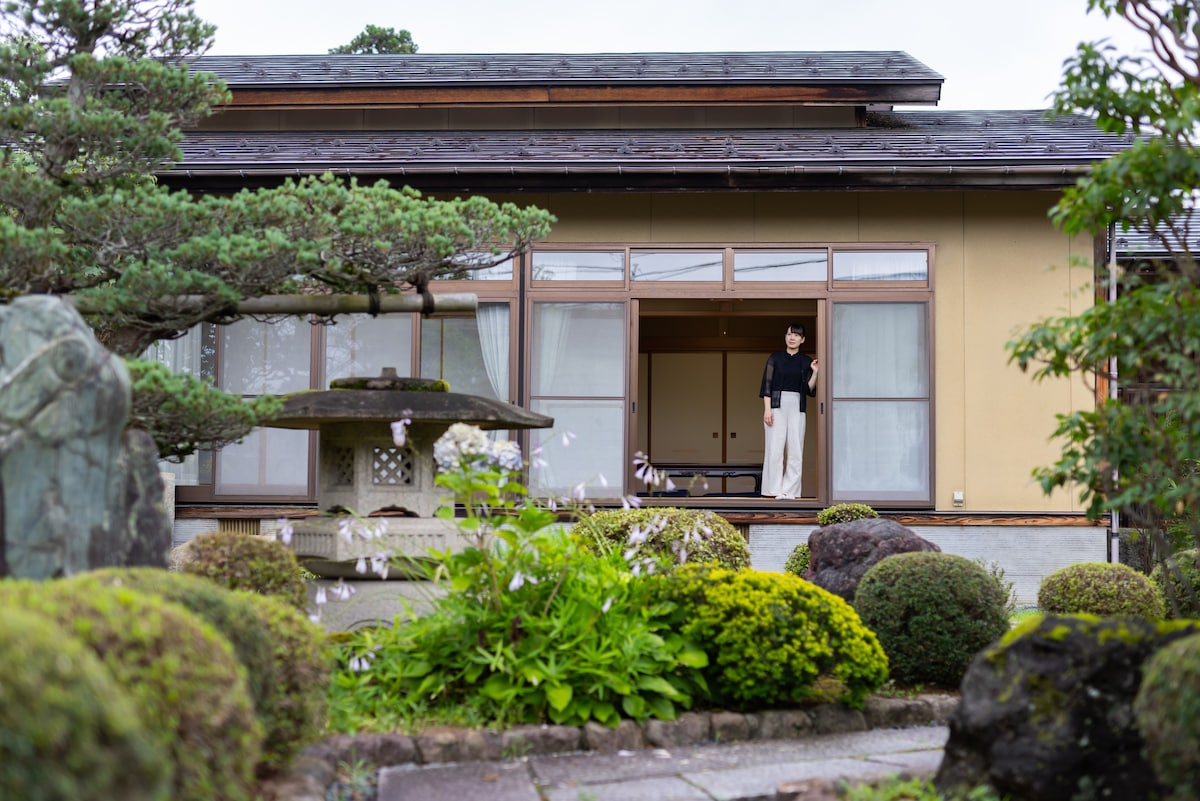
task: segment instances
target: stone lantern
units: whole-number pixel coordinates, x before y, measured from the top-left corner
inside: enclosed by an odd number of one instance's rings
[[[379,377],[331,380],[330,390],[300,392],[285,398],[283,412],[268,424],[273,428],[318,430],[317,500],[322,514],[293,523],[292,547],[303,563],[320,576],[347,575],[347,562],[382,552],[411,559],[426,556],[430,549],[446,550],[463,544],[453,521],[432,517],[446,492],[435,485],[434,443],[455,422],[465,422],[487,430],[543,428],[553,425],[553,419],[507,403],[473,395],[448,392],[443,381],[398,377],[394,368],[385,368]],[[360,518],[386,516],[389,526],[383,541],[354,538],[349,541],[339,532],[349,510]],[[395,444],[391,424],[404,418],[410,420],[404,446]]]

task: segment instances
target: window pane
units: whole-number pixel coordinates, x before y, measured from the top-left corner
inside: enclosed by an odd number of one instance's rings
[[[439,276],[437,280],[511,280],[513,276],[513,260],[509,259],[489,267],[480,267],[476,265],[492,263],[497,257],[489,253],[469,253],[458,256],[455,261],[463,266],[464,270],[460,274]]]
[[[311,325],[306,321],[291,316],[271,323],[248,320],[239,321],[220,329],[222,361],[220,375],[220,388],[230,393],[246,395],[289,393],[310,388]]]
[[[928,277],[928,251],[835,251],[833,255],[833,277],[835,281],[926,281]]]
[[[624,281],[624,253],[619,251],[613,252],[535,252],[532,256],[532,278],[536,281]]]
[[[535,303],[533,311],[532,346],[532,394],[536,396],[622,396],[624,392],[625,334],[625,307],[623,303]]]
[[[242,443],[228,446],[220,450],[215,490],[216,494],[239,495],[304,495],[308,493],[309,431],[262,428],[252,432]]]
[[[826,250],[814,251],[772,252],[734,252],[734,280],[746,282],[767,282],[786,281],[825,282],[828,278],[828,259]]]
[[[835,398],[927,398],[929,394],[928,348],[925,303],[835,303],[833,307],[832,364],[837,367],[833,374],[832,392]]]
[[[180,338],[156,342],[142,355],[143,359],[164,363],[172,372],[199,378],[213,378],[215,366],[215,325],[203,324],[191,329]],[[181,462],[159,461],[159,468],[161,472],[174,474],[176,486],[195,486],[201,483],[210,484],[212,479],[210,454],[205,453],[203,461],[200,454],[193,454],[184,458]]]
[[[510,349],[509,306],[505,303],[480,303],[475,318],[423,320],[421,324],[421,378],[443,378],[449,383],[451,391],[476,395],[506,401],[510,399],[509,364]]]
[[[539,458],[546,465],[531,467],[531,489],[536,493],[558,496],[571,494],[574,487],[582,483],[589,498],[621,496],[625,471],[623,462],[624,440],[623,424],[625,403],[623,399],[594,400],[590,399],[562,400],[533,400],[532,411],[553,417],[555,421],[552,429],[535,429],[531,431],[531,453],[540,448]],[[565,447],[562,443],[563,436],[568,433],[575,435]]]
[[[834,501],[851,500],[905,500],[926,501],[930,498],[929,476],[929,406],[927,401],[839,401],[833,405],[833,467],[832,496]]]
[[[723,281],[723,253],[719,251],[715,252],[691,252],[687,253],[667,252],[634,252],[631,256],[631,279],[637,281]]]
[[[325,325],[325,369],[326,385],[332,379],[380,375],[384,367],[395,367],[399,376],[411,376],[411,353],[412,327],[410,314],[390,314],[373,318],[368,315],[339,315],[333,323]]]

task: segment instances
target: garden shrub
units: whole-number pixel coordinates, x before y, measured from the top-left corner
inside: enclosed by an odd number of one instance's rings
[[[1166,615],[1171,618],[1189,619],[1200,618],[1200,549],[1187,549],[1174,553],[1167,561],[1155,565],[1150,575],[1151,580],[1158,589],[1164,602]]]
[[[1149,578],[1128,566],[1115,563],[1088,562],[1069,565],[1052,572],[1042,580],[1038,594],[1038,607],[1047,613],[1062,614],[1092,614],[1100,616],[1135,616],[1155,620],[1164,618],[1164,609],[1159,592]]]
[[[733,709],[762,708],[812,700],[818,680],[831,679],[840,686],[838,699],[854,707],[887,680],[887,660],[875,635],[863,626],[853,608],[842,599],[792,574],[745,570],[736,571],[710,566],[687,565],[657,578],[661,595],[676,606],[670,611],[672,628],[707,652],[708,662],[704,675],[712,704]]]
[[[839,523],[844,523],[859,519],[878,518],[878,513],[868,505],[859,503],[839,503],[826,508],[817,513],[817,524],[822,527]]]
[[[188,543],[187,556],[182,562],[183,572],[205,577],[231,589],[243,590],[276,597],[302,610],[307,607],[307,591],[303,570],[291,549],[279,542],[263,537],[231,532],[210,532],[196,537]]]
[[[859,584],[853,603],[864,624],[874,631],[888,656],[892,679],[904,685],[929,684],[957,688],[975,654],[1001,636],[1009,628],[1005,595],[999,583],[980,565],[963,557],[942,552],[908,552],[887,557],[868,569]]]
[[[139,710],[145,729],[166,753],[166,764],[172,767],[169,796],[174,801],[239,801],[248,798],[263,738],[247,689],[245,669],[238,663],[228,642],[210,625],[178,605],[144,593],[116,587],[82,587],[63,581],[0,583],[0,605],[19,606],[49,617],[92,649]]]
[[[600,550],[622,552],[629,547],[631,534],[636,530],[647,535],[640,549],[644,555],[657,555],[677,562],[681,547],[686,557],[684,561],[694,563],[714,562],[724,567],[735,569],[750,566],[750,555],[747,542],[734,526],[718,514],[704,510],[661,507],[598,511],[581,517],[572,529],[585,541]]]
[[[1145,743],[1146,755],[1160,781],[1175,792],[1172,798],[1182,801],[1200,798],[1200,636],[1195,634],[1165,645],[1144,663],[1141,682],[1134,704],[1138,728]]]
[[[154,801],[168,797],[166,755],[159,742],[146,733],[134,703],[92,651],[48,617],[5,605],[0,610],[0,779],[0,798],[24,801]]]
[[[122,587],[152,594],[181,605],[213,625],[231,644],[240,663],[246,668],[249,688],[258,719],[263,723],[264,737],[259,772],[282,768],[305,745],[319,737],[327,722],[328,695],[332,664],[323,630],[292,606],[271,597],[243,591],[230,590],[199,577],[152,568],[109,568],[80,574],[67,580],[84,588],[97,585]]]
[[[810,558],[810,553],[809,548],[806,542],[801,542],[796,545],[790,553],[784,565],[784,571],[802,577],[808,566]]]

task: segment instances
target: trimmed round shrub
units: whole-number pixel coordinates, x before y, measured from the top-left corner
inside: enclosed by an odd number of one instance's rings
[[[844,523],[859,519],[878,518],[878,513],[868,505],[857,503],[840,503],[826,508],[817,513],[817,524],[822,527],[839,523]]]
[[[622,551],[630,547],[630,537],[636,530],[647,535],[639,550],[640,555],[677,559],[681,548],[687,563],[703,563],[714,562],[723,567],[735,569],[750,566],[750,555],[747,541],[726,519],[715,513],[703,510],[662,507],[598,511],[580,518],[572,529],[587,543],[601,552]]]
[[[790,553],[784,565],[784,571],[802,577],[808,566],[810,558],[810,552],[807,543],[802,542],[797,544]]]
[[[332,671],[332,654],[326,647],[325,633],[295,608],[272,597],[243,591],[229,590],[197,576],[185,575],[154,568],[107,568],[77,575],[67,581],[85,588],[93,585],[116,586],[153,594],[183,606],[215,627],[231,644],[239,661],[247,670],[249,691],[265,733],[259,769],[260,773],[284,767],[301,748],[319,737],[327,721],[329,684]]]
[[[177,604],[164,602],[152,595],[114,587],[82,587],[63,581],[0,583],[0,605],[19,606],[49,617],[92,649],[140,712],[144,728],[166,753],[166,764],[172,768],[169,796],[173,801],[241,801],[249,797],[263,737],[247,689],[245,669],[238,663],[228,642],[210,625]]]
[[[1159,592],[1148,577],[1128,566],[1114,563],[1089,562],[1069,565],[1052,572],[1043,579],[1038,592],[1038,607],[1047,613],[1062,614],[1092,614],[1100,616],[1135,616],[1155,620],[1164,618],[1164,609]]]
[[[155,739],[147,735],[133,702],[91,650],[48,617],[7,605],[0,609],[0,781],[0,798],[27,801],[153,801],[168,797],[166,753]]]
[[[908,552],[887,557],[867,570],[860,582],[853,603],[864,624],[874,631],[888,656],[892,679],[904,685],[928,684],[953,688],[959,685],[974,655],[1008,631],[1007,599],[998,582],[980,565],[961,556],[940,552]]]
[[[1159,563],[1155,565],[1150,575],[1151,580],[1159,590],[1165,606],[1165,614],[1172,619],[1185,619],[1200,618],[1200,549],[1188,549],[1174,553],[1166,563]]]
[[[231,589],[244,590],[278,598],[300,609],[307,607],[307,590],[303,570],[292,550],[278,541],[263,537],[230,532],[210,532],[196,536],[188,543],[187,554],[181,565],[183,572],[205,577]]]
[[[1145,752],[1159,780],[1174,791],[1173,799],[1200,799],[1200,635],[1191,635],[1162,647],[1144,663],[1141,682],[1134,704],[1137,725],[1145,744]]]
[[[842,599],[792,574],[749,570],[734,571],[712,566],[687,565],[658,577],[662,597],[676,604],[672,628],[707,653],[709,662],[703,673],[712,704],[734,710],[794,704],[817,697],[819,681],[833,680],[840,700],[854,707],[887,680],[887,659],[874,634],[863,626],[853,608]]]

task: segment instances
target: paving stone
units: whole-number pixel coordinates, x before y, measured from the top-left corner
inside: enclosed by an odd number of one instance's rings
[[[377,801],[474,801],[481,798],[490,801],[542,801],[523,762],[476,762],[421,766],[408,765],[384,769],[380,773]]]
[[[541,788],[546,801],[579,801],[583,799],[590,801],[711,801],[711,796],[704,791],[677,777],[658,778],[613,782],[600,784],[552,786]]]
[[[467,730],[448,727],[435,727],[418,734],[414,739],[420,762],[430,764],[459,761],[465,759],[464,755],[466,751],[462,743]]]

